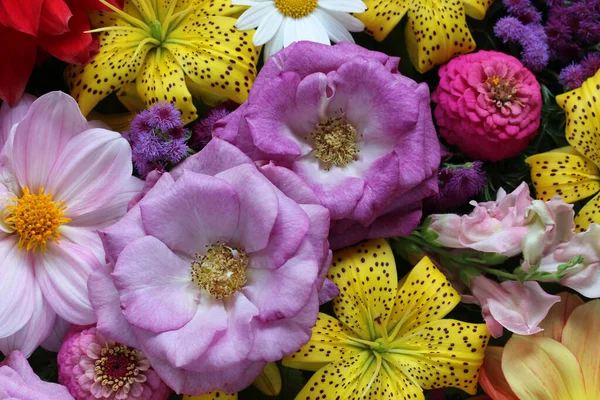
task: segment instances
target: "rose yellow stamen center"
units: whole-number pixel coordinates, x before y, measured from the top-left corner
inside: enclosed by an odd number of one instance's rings
[[[275,5],[283,15],[294,18],[301,18],[305,16],[310,14],[317,6],[317,0],[275,0]]]
[[[135,381],[135,379],[141,372],[138,366],[138,361],[139,351],[120,344],[110,347],[104,347],[101,351],[100,358],[95,361],[95,376],[94,380],[104,386],[109,386],[113,392],[117,392],[122,387],[126,385],[132,385]]]
[[[318,125],[316,130],[312,134],[312,138],[314,142],[314,154],[316,158],[325,164],[327,171],[331,165],[344,166],[356,160],[357,153],[359,152],[356,142],[357,133],[355,128],[349,124],[342,118],[329,118],[328,120]]]
[[[6,220],[7,224],[13,228],[19,236],[18,246],[27,250],[37,251],[38,246],[42,251],[45,250],[47,241],[51,240],[57,243],[60,239],[59,227],[71,221],[71,219],[63,216],[65,210],[64,201],[58,202],[53,201],[51,194],[45,194],[43,188],[39,189],[37,194],[32,194],[27,187],[23,187],[23,194],[19,199],[15,198],[11,199],[17,204],[7,206],[7,210],[9,214]]]
[[[202,255],[196,254],[196,259],[192,264],[191,273],[192,277],[192,281],[199,289],[208,291],[213,297],[220,300],[228,298],[243,287],[247,281],[246,270],[249,264],[249,257],[244,251],[238,248],[232,248],[218,243],[213,245],[208,246],[206,254]]]

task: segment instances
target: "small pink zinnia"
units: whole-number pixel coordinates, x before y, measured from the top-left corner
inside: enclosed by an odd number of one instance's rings
[[[494,51],[480,51],[475,53],[459,56],[439,69],[440,83],[432,95],[432,99],[437,105],[434,113],[442,135],[447,142],[456,146],[471,158],[489,161],[495,161],[514,156],[524,149],[537,132],[540,123],[542,102],[540,86],[534,75],[528,70],[514,57]]]
[[[120,400],[161,400],[169,398],[170,390],[161,380],[153,369],[144,354],[138,350],[115,342],[98,333],[95,327],[73,326],[68,332],[58,355],[59,373],[59,382],[67,387],[73,397],[77,400],[93,400],[97,399]]]
[[[112,224],[124,215],[130,198],[141,190],[142,182],[132,176],[131,150],[127,141],[118,133],[99,128],[97,123],[89,123],[82,115],[75,101],[63,92],[53,92],[36,99],[26,95],[11,109],[5,102],[0,110],[0,269],[0,351],[6,354],[13,350],[21,350],[27,358],[51,332],[57,316],[69,322],[82,325],[93,323],[96,318],[89,300],[86,282],[89,274],[104,263],[105,255],[97,230]]]

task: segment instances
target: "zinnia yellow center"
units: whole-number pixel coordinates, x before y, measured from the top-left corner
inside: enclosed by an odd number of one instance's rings
[[[10,205],[6,207],[10,215],[5,220],[16,232],[19,236],[18,246],[27,250],[35,251],[39,248],[43,251],[45,250],[47,241],[51,240],[57,243],[60,239],[59,227],[71,221],[71,219],[63,216],[65,210],[64,201],[58,202],[53,201],[51,194],[44,193],[44,188],[40,188],[37,194],[32,194],[27,187],[23,187],[23,195],[19,198],[13,198],[17,205]]]
[[[311,13],[317,6],[317,0],[275,0],[275,4],[276,6],[282,14],[294,18],[301,18]]]
[[[200,289],[205,290],[217,299],[221,300],[230,297],[244,286],[247,280],[246,271],[249,264],[249,257],[244,251],[238,248],[232,248],[223,244],[218,243],[208,246],[205,256],[196,254],[196,260],[192,263],[191,274],[193,283]]]
[[[357,134],[356,129],[342,118],[329,118],[328,120],[318,125],[316,130],[312,134],[314,154],[317,159],[325,164],[325,169],[328,170],[332,164],[341,167],[356,160],[356,156],[359,151],[356,144],[356,140]]]

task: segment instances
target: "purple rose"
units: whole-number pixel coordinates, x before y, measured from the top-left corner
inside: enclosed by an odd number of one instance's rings
[[[423,198],[437,194],[437,171],[440,161],[440,147],[432,121],[428,87],[399,74],[397,70],[399,59],[364,49],[351,43],[341,43],[331,47],[309,42],[299,42],[281,51],[269,59],[256,79],[247,102],[220,122],[215,135],[236,145],[261,166],[261,171],[287,195],[298,201],[320,204],[330,210],[332,222],[329,239],[334,249],[355,243],[363,239],[404,235],[410,233],[420,221]]]
[[[95,271],[89,279],[90,298],[98,317],[97,331],[111,339],[142,351],[165,383],[179,393],[201,394],[216,390],[232,392],[245,388],[259,375],[267,362],[275,361],[297,350],[309,340],[318,312],[318,295],[331,259],[327,238],[329,227],[329,212],[323,206],[299,204],[286,196],[262,175],[251,160],[235,147],[219,139],[213,139],[205,148],[169,173],[164,173],[122,220],[100,232],[111,266]]]

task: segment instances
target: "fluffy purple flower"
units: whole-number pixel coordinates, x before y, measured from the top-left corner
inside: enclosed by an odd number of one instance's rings
[[[260,173],[252,161],[231,144],[215,138],[201,151],[158,179],[155,184],[121,221],[99,233],[111,264],[95,271],[88,281],[90,297],[98,317],[97,329],[100,333],[118,342],[141,350],[164,382],[179,393],[200,394],[216,390],[232,392],[245,388],[259,375],[267,362],[275,361],[297,350],[309,340],[318,313],[319,295],[331,257],[328,243],[329,215],[327,209],[319,205],[297,203],[282,193]]]
[[[545,28],[547,34],[551,52],[551,58],[558,61],[567,62],[580,59],[585,53],[585,49],[600,42],[600,0],[575,0],[567,4],[562,2],[557,4],[553,4],[549,11],[547,24]]]
[[[180,116],[180,111],[171,103],[158,103],[148,110],[144,110],[137,115],[132,122],[130,131],[123,133],[131,145],[133,162],[139,174],[144,177],[151,171],[155,169],[161,171],[169,164],[175,164],[184,159],[187,154],[188,148],[186,142],[190,132],[183,128],[183,122]]]
[[[518,18],[523,24],[536,23],[540,23],[542,19],[542,15],[533,5],[530,0],[503,0],[503,3],[509,13]]]
[[[584,69],[581,64],[571,64],[562,70],[559,76],[559,80],[560,82],[566,90],[571,90],[580,87],[586,79]]]
[[[192,135],[190,143],[190,147],[199,150],[206,146],[213,136],[213,132],[218,121],[224,118],[232,112],[228,107],[214,107],[209,113],[206,118],[203,119],[198,123],[193,126]]]
[[[158,376],[143,353],[139,351],[106,338],[102,334],[98,333],[96,328],[73,325],[68,331],[58,355],[59,374],[58,378],[59,382],[66,386],[75,400],[94,400],[98,399],[117,400],[166,400],[171,392]]]
[[[505,42],[513,42],[518,43],[522,46],[521,60],[525,66],[534,71],[541,71],[548,63],[550,55],[548,47],[546,34],[542,25],[538,23],[533,23],[525,24],[516,18],[512,17],[504,17],[498,21],[494,29],[495,34]]]
[[[270,58],[256,79],[247,102],[219,123],[214,135],[233,143],[261,165],[261,171],[285,193],[294,199],[323,205],[330,210],[332,222],[330,240],[333,248],[339,248],[367,238],[388,237],[408,234],[418,225],[422,210],[422,199],[437,194],[437,170],[440,160],[440,147],[431,117],[428,85],[418,83],[397,73],[398,59],[348,43],[341,43],[331,47],[310,42],[298,42]]]
[[[74,400],[65,387],[60,385],[43,381],[39,378],[31,368],[23,354],[19,351],[12,351],[5,360],[0,363],[0,399],[19,400]]]
[[[440,170],[438,175],[439,189],[438,197],[433,200],[435,209],[439,213],[465,204],[478,194],[485,185],[486,181],[486,175],[482,168],[483,163],[480,160],[460,166],[449,166]]]
[[[566,90],[572,90],[581,86],[585,80],[595,75],[598,70],[600,70],[600,52],[594,52],[586,55],[580,63],[575,63],[568,66],[563,69],[560,74],[559,79],[561,83]]]

